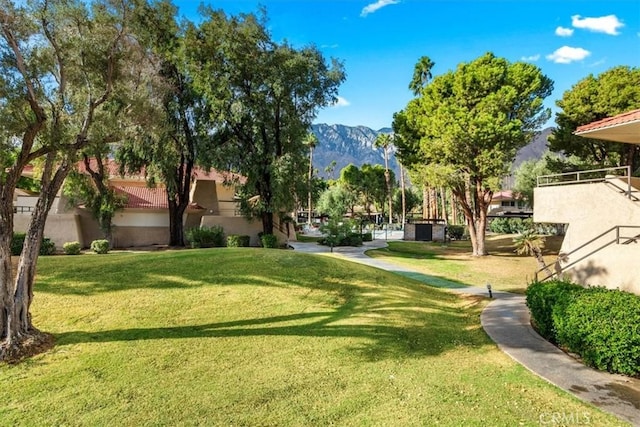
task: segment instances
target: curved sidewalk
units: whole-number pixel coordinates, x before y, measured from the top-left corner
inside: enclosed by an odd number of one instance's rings
[[[617,416],[624,421],[640,426],[640,380],[595,370],[583,365],[545,340],[532,329],[524,296],[501,291],[493,291],[494,300],[481,313],[481,323],[485,331],[501,350],[535,374],[581,399]],[[451,291],[459,293],[488,296],[486,288],[458,285],[414,271],[410,269],[368,257],[363,253],[371,249],[387,247],[386,241],[375,240],[360,247],[342,247],[334,248],[334,254],[350,260],[413,278],[433,286],[446,288]],[[297,251],[308,253],[329,253],[331,249],[312,243],[293,242],[289,244]]]

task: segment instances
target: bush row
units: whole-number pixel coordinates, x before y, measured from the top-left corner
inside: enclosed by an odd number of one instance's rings
[[[490,222],[489,227],[490,231],[499,234],[520,234],[528,230],[534,230],[536,234],[549,235],[559,234],[555,226],[550,224],[534,223],[532,218],[525,219],[517,218],[495,218]]]
[[[597,287],[584,288],[572,283],[561,281],[533,283],[528,288],[526,294],[527,305],[530,309],[533,325],[541,335],[562,348],[579,355],[587,365],[614,373],[619,373],[632,376],[640,375],[640,297],[631,293]]]
[[[192,248],[229,247],[249,247],[250,243],[250,236],[244,235],[231,234],[225,237],[224,231],[221,226],[214,225],[210,227],[203,226],[203,227],[192,228],[186,231],[186,238]],[[277,237],[270,234],[258,233],[259,239],[263,247],[268,248],[274,248],[278,247]]]

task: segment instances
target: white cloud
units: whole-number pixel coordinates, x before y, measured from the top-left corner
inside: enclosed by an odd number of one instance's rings
[[[361,14],[360,16],[364,17],[371,13],[373,13],[382,8],[386,6],[396,4],[400,2],[399,0],[378,0],[377,2],[369,4],[362,9]]]
[[[614,15],[609,15],[595,18],[589,17],[582,18],[579,14],[572,16],[572,27],[584,29],[594,32],[599,32],[611,35],[616,35],[620,34],[617,30],[625,25]]]
[[[560,26],[556,28],[555,33],[557,36],[564,37],[569,37],[573,35],[574,30],[569,28],[565,28],[561,26]]]
[[[567,46],[563,46],[551,54],[546,56],[547,59],[556,63],[564,64],[568,64],[575,61],[580,61],[584,59],[592,53],[582,48],[576,48]]]
[[[534,55],[521,57],[521,61],[534,62],[539,60],[540,58],[540,54],[536,54]]]
[[[337,100],[336,101],[332,106],[337,108],[340,107],[346,107],[350,105],[350,102],[344,98],[339,96],[337,96]]]

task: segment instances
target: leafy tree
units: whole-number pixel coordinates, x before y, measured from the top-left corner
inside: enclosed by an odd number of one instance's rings
[[[68,176],[63,188],[64,194],[68,197],[70,204],[75,205],[82,203],[87,207],[98,224],[106,240],[112,243],[112,221],[116,212],[124,207],[126,201],[123,196],[117,194],[113,188],[109,186],[109,172],[105,170],[105,166],[101,158],[95,165],[91,165],[88,156],[83,159],[88,174],[76,171],[72,171]]]
[[[460,64],[457,69],[436,77],[422,89],[419,97],[409,102],[406,108],[394,116],[394,130],[402,136],[399,153],[403,164],[413,167],[422,164],[447,181],[462,209],[469,227],[474,256],[486,255],[485,234],[488,207],[491,201],[493,190],[499,186],[500,178],[505,175],[518,150],[529,142],[537,128],[549,118],[549,111],[543,108],[543,99],[551,93],[553,83],[534,65],[520,62],[512,63],[488,53],[473,61]]]
[[[154,3],[139,5],[134,16],[136,33],[147,54],[143,61],[147,69],[136,88],[147,96],[135,103],[136,107],[130,118],[132,132],[118,150],[117,157],[122,172],[145,172],[151,187],[159,181],[166,187],[169,215],[169,245],[174,246],[183,246],[185,242],[183,218],[189,202],[194,170],[197,161],[205,162],[202,158],[212,155],[218,142],[210,137],[211,128],[215,126],[208,106],[193,85],[193,77],[187,68],[192,42],[188,37],[189,31],[193,32],[192,24],[186,23],[180,25],[176,19],[177,9],[167,0],[162,0]]]
[[[342,65],[334,59],[330,66],[316,47],[312,46],[297,49],[286,43],[273,41],[266,28],[267,24],[264,12],[259,15],[247,14],[227,18],[224,14],[208,9],[206,18],[190,38],[190,62],[198,71],[193,73],[194,81],[210,106],[215,119],[215,133],[226,142],[217,159],[216,164],[232,169],[247,178],[242,184],[243,205],[246,215],[261,217],[265,234],[271,234],[274,226],[273,214],[282,210],[291,209],[295,202],[292,177],[297,177],[305,156],[306,148],[303,141],[319,108],[335,102],[339,85],[345,77]]]
[[[340,219],[345,216],[347,212],[351,209],[353,205],[357,203],[357,195],[348,189],[343,185],[339,183],[329,188],[322,193],[319,199],[317,206],[318,211],[334,219]]]
[[[532,207],[534,206],[534,189],[537,185],[537,177],[553,173],[548,166],[548,160],[549,152],[542,157],[543,158],[527,160],[520,164],[514,173],[515,180],[513,190],[517,193]]]
[[[405,189],[405,210],[404,214],[411,212],[422,204],[422,193],[418,191],[412,187],[408,187],[410,188]],[[394,212],[403,212],[402,207],[402,193],[400,189],[396,189],[393,195],[393,200]]]
[[[618,66],[604,72],[597,76],[590,75],[581,80],[570,89],[564,93],[562,99],[556,102],[557,106],[562,110],[555,114],[557,126],[552,133],[549,139],[549,147],[551,151],[564,153],[567,157],[576,156],[588,163],[602,167],[607,167],[628,165],[632,167],[632,171],[637,171],[640,166],[640,146],[633,144],[616,143],[577,136],[573,134],[578,126],[609,117],[631,110],[640,108],[640,68],[624,66]]]
[[[389,198],[389,191],[391,191],[391,186],[386,184],[387,180],[394,183],[395,179],[394,171],[386,170],[380,165],[375,165],[363,164],[361,168],[361,174],[362,178],[361,185],[362,196],[367,207],[367,213],[370,214],[370,205],[375,204],[384,214],[386,205]]]
[[[0,132],[3,148],[8,148],[12,154],[2,157],[0,177],[2,201],[10,201],[19,179],[26,165],[39,162],[41,181],[40,195],[34,209],[16,271],[11,262],[10,243],[13,230],[13,212],[11,202],[0,204],[0,360],[10,360],[37,351],[49,338],[33,326],[30,313],[36,264],[48,213],[65,178],[75,165],[78,152],[95,139],[94,125],[102,120],[101,114],[119,83],[126,78],[135,65],[127,62],[134,45],[129,35],[129,18],[132,4],[126,1],[93,1],[90,7],[79,1],[21,2],[17,4],[8,0],[0,0],[0,50],[2,57],[0,64]]]

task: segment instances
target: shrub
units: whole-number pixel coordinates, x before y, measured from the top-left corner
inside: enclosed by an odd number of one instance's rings
[[[465,234],[465,228],[467,228],[463,225],[448,225],[447,227],[447,231],[450,238],[456,240],[461,240]]]
[[[557,330],[558,341],[569,350],[580,355],[586,364],[599,369],[633,376],[640,374],[640,310],[640,297],[631,293],[601,288],[588,288],[578,294],[571,303],[567,306],[561,321],[557,323]]]
[[[341,222],[332,218],[328,223],[321,226],[320,231],[324,234],[323,238],[319,240],[319,244],[333,247],[338,246],[361,246],[363,241],[361,234],[352,232],[353,227],[353,223],[349,221]]]
[[[74,241],[72,242],[67,242],[63,244],[63,250],[66,255],[76,255],[80,254],[81,250],[81,246],[79,242],[78,241]]]
[[[510,234],[511,232],[508,218],[494,218],[490,223],[489,228],[491,232],[501,234]]]
[[[17,256],[21,254],[25,239],[27,234],[18,232],[19,233],[13,233],[11,244],[11,252],[12,256]]]
[[[369,242],[373,241],[373,237],[371,232],[364,232],[366,233],[362,233],[362,241],[365,242]]]
[[[11,252],[12,256],[19,256],[22,251],[26,237],[26,233],[18,232],[13,233],[11,244]],[[51,255],[55,254],[55,245],[50,239],[45,237],[42,241],[40,248],[39,255]]]
[[[262,234],[260,237],[262,245],[265,248],[277,248],[278,246],[278,241],[276,236],[272,234]]]
[[[601,288],[585,288],[568,282],[554,281],[556,282],[535,283],[528,287],[526,297],[534,325],[541,334],[561,347],[578,354],[586,364],[602,370],[634,376],[640,374],[640,331],[637,327],[640,323],[640,297],[631,293]]]
[[[234,234],[227,236],[227,247],[249,247],[250,243],[250,236],[246,235],[239,235]]]
[[[190,229],[186,232],[186,236],[192,248],[198,248],[221,247],[225,246],[224,232],[222,227],[217,225],[210,227],[204,226]]]
[[[554,319],[561,318],[572,293],[584,289],[580,286],[569,282],[557,281],[549,282],[537,282],[530,285],[526,291],[526,303],[529,308],[533,323],[540,335],[553,342],[557,342]]]
[[[109,241],[104,239],[98,239],[100,240],[95,240],[91,242],[90,249],[96,253],[97,254],[107,254],[109,250]]]
[[[42,242],[40,247],[39,254],[43,256],[54,255],[55,253],[56,248],[55,247],[55,243],[53,242],[48,238],[43,238]]]

